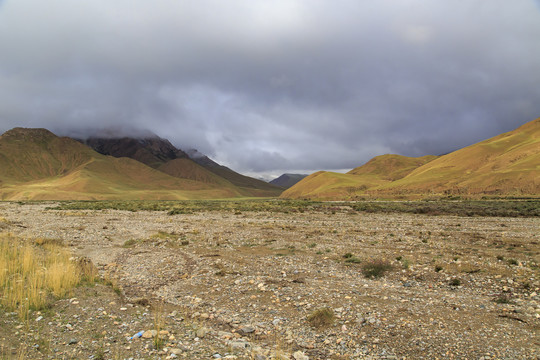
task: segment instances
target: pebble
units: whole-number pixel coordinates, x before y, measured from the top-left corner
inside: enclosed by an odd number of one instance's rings
[[[302,352],[302,351],[298,351],[294,353],[293,354],[293,358],[296,360],[309,360],[309,357]]]
[[[196,336],[201,339],[204,338],[210,331],[211,330],[205,327],[201,327],[196,332]]]
[[[243,326],[238,330],[244,334],[250,334],[255,332],[255,328],[251,326]]]
[[[148,330],[143,333],[142,338],[149,339],[154,337],[157,336],[158,332],[155,330]]]

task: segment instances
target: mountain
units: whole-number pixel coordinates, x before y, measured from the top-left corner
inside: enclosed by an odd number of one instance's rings
[[[152,168],[138,161],[126,157],[116,158],[100,154],[79,142],[67,137],[59,137],[45,129],[33,129],[15,128],[0,135],[0,198],[4,200],[14,200],[47,199],[55,200],[72,199],[191,199],[235,197],[242,196],[241,192],[234,188],[174,177]]]
[[[102,154],[117,157],[129,157],[174,177],[199,181],[209,184],[213,184],[223,187],[228,187],[237,191],[244,196],[256,196],[275,197],[280,195],[283,189],[253,178],[245,176],[215,162],[196,150],[191,150],[187,153],[175,147],[167,140],[152,134],[139,138],[114,136],[110,134],[106,137],[91,137],[80,141]]]
[[[540,118],[511,131],[461,149],[440,157],[425,165],[417,168],[404,178],[373,190],[375,194],[386,194],[401,195],[433,193],[440,194],[473,195],[489,194],[494,195],[540,195]]]
[[[437,156],[426,156],[418,158],[407,157],[399,155],[389,154],[376,157],[372,159],[365,164],[352,170],[345,174],[340,173],[320,171],[308,176],[284,192],[281,197],[286,198],[309,198],[325,200],[342,199],[353,199],[357,196],[364,194],[366,190],[385,184],[404,177],[416,168],[433,160]]]
[[[287,174],[283,174],[277,178],[270,181],[269,183],[278,186],[285,188],[289,188],[291,187],[301,180],[307,176],[308,175],[302,174],[291,174],[285,173]]]
[[[154,168],[158,167],[167,161],[179,158],[189,158],[186,153],[174,147],[170,142],[155,135],[151,135],[143,138],[121,137],[111,137],[105,138],[97,137],[93,137],[83,140],[79,140],[101,154],[117,157],[128,157],[134,159]]]
[[[279,196],[284,189],[283,187],[268,183],[262,180],[249,177],[238,173],[225,166],[219,164],[209,158],[203,154],[194,149],[192,149],[187,151],[188,155],[191,159],[218,176],[223,178],[229,181],[236,186],[248,192],[253,194],[253,196]],[[263,195],[267,193],[270,195]]]
[[[351,199],[366,197],[379,198],[418,198],[426,196],[439,196],[454,195],[478,197],[486,195],[509,196],[538,196],[540,192],[540,118],[511,131],[439,157],[433,156],[410,158],[397,155],[385,155],[374,158],[364,165],[344,174],[325,172],[318,172],[307,177],[283,193],[281,198]]]

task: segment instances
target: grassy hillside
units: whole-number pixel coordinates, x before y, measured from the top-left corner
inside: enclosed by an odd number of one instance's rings
[[[67,138],[60,138],[45,129],[25,129],[17,128],[7,132],[0,136],[0,176],[0,180],[7,182],[22,182],[36,180],[65,174],[69,171],[90,161],[92,157],[92,151],[81,145]]]
[[[440,157],[426,156],[419,158],[412,158],[396,155],[385,155],[374,158],[364,165],[344,174],[321,172],[310,175],[282,194],[282,198],[341,199],[354,199],[360,197],[405,198],[415,198],[433,195],[438,196],[456,195],[477,197],[486,195],[509,196],[540,196],[540,119],[536,119],[515,130],[478,143]]]
[[[78,142],[68,138],[60,138],[45,129],[18,129],[9,131],[0,137],[0,198],[5,200],[32,199],[184,199],[225,198],[240,196],[240,192],[234,189],[199,181],[177,178],[151,168],[137,161],[126,158],[115,158],[99,154]]]
[[[242,196],[261,196],[268,197],[279,196],[283,189],[253,178],[239,174],[228,168],[218,164],[194,150],[190,152],[195,155],[192,159],[188,154],[172,145],[169,141],[153,135],[142,138],[119,137],[91,138],[80,141],[102,154],[117,157],[129,157],[174,177],[202,182],[226,188]]]
[[[368,175],[374,175],[378,177],[382,180],[394,181],[403,178],[417,168],[437,158],[437,156],[430,155],[416,158],[392,154],[387,154],[385,155],[378,156],[372,159],[365,164],[348,172],[348,174],[363,176]]]
[[[416,169],[404,178],[372,190],[376,194],[423,194],[427,193],[444,194],[474,195],[481,194],[512,195],[540,195],[540,119],[536,119],[510,132],[494,137],[443,156]]]
[[[310,175],[282,193],[281,198],[292,199],[303,199],[305,198],[323,200],[342,199],[349,199],[363,192],[367,189],[380,183],[380,179],[376,176],[360,176],[331,172],[320,171]]]
[[[305,178],[292,187],[287,190],[282,194],[282,198],[308,198],[325,200],[338,199],[352,199],[365,193],[368,189],[373,188],[400,178],[408,174],[416,168],[433,160],[437,156],[426,156],[418,158],[405,157],[400,155],[389,154],[376,157],[372,159],[365,164],[352,170],[346,174],[327,172],[317,172]]]

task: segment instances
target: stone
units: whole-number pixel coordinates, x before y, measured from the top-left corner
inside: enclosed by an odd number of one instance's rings
[[[244,334],[250,334],[255,332],[255,328],[251,326],[247,325],[245,326],[241,326],[239,330],[241,332]]]
[[[218,331],[218,337],[223,339],[227,339],[228,340],[233,338],[235,336],[232,333],[223,331]]]
[[[155,330],[148,330],[143,333],[142,338],[149,339],[154,337],[157,336],[157,331]]]
[[[182,350],[178,348],[173,348],[169,349],[170,353],[176,355],[180,355],[182,354]]]
[[[302,352],[302,351],[298,351],[294,353],[293,354],[293,358],[296,360],[309,360],[309,357]]]
[[[244,350],[250,347],[250,346],[249,342],[238,340],[236,341],[231,341],[227,344],[231,347],[232,350]]]
[[[200,327],[196,332],[196,336],[199,338],[204,338],[210,331],[209,329],[205,327]]]

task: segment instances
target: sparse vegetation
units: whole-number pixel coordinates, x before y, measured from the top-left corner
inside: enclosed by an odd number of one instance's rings
[[[294,340],[301,335],[301,341],[337,355],[344,347],[361,349],[367,342],[372,356],[378,356],[380,347],[371,347],[372,334],[389,348],[400,349],[412,329],[432,350],[429,356],[444,357],[450,341],[465,358],[480,354],[486,346],[484,332],[505,325],[507,335],[488,340],[494,355],[509,348],[516,349],[534,337],[534,293],[538,293],[535,226],[537,219],[502,219],[439,217],[385,214],[350,214],[344,209],[350,205],[331,203],[337,213],[333,217],[315,207],[308,207],[302,215],[246,211],[235,217],[233,209],[189,215],[168,216],[166,211],[151,214],[114,211],[49,211],[43,214],[44,204],[19,205],[1,202],[0,213],[11,221],[6,229],[51,239],[27,242],[39,255],[51,247],[60,247],[61,239],[80,254],[86,254],[99,263],[105,279],[89,286],[83,281],[67,299],[56,301],[51,293],[46,309],[29,311],[27,321],[21,322],[15,314],[6,310],[1,313],[8,339],[6,356],[13,357],[19,342],[17,331],[29,338],[27,358],[58,357],[76,350],[79,357],[126,358],[145,358],[171,355],[173,347],[179,347],[184,358],[193,358],[218,353],[222,356],[256,357],[259,345],[270,358],[279,340],[285,347],[282,356],[289,358],[299,349],[309,357],[318,357],[312,348],[298,349]],[[385,273],[380,281],[364,279],[363,268],[370,259],[388,263],[395,271]],[[325,306],[335,316],[329,325],[312,325],[307,318]],[[471,342],[459,342],[462,326],[455,318],[466,314],[471,328]],[[156,306],[162,299],[166,305],[163,326],[156,325]],[[73,261],[80,272],[88,264],[89,278],[96,275],[94,266],[79,259]],[[413,358],[425,355],[424,348],[404,349],[402,355]],[[203,326],[212,331],[209,336],[194,338]],[[66,212],[87,214],[84,218],[63,216]],[[510,258],[516,259],[521,266],[507,266]],[[142,331],[146,337],[125,340]],[[80,234],[76,229],[81,222],[87,228]],[[405,324],[380,332],[390,324]],[[254,329],[254,333],[239,330],[246,326]],[[49,346],[33,338],[49,339]],[[234,328],[223,327],[222,320],[232,324]],[[531,350],[523,349],[517,355],[528,354]],[[451,285],[452,277],[460,280]],[[415,326],[420,318],[422,326]]]
[[[379,213],[408,213],[434,215],[517,217],[535,217],[540,216],[540,200],[536,199],[514,200],[469,200],[451,201],[441,200],[419,201],[361,201],[353,203],[334,203],[330,204],[318,201],[302,200],[289,200],[245,199],[243,200],[195,200],[173,201],[154,201],[148,200],[134,201],[66,201],[47,209],[52,210],[102,210],[107,209],[133,211],[166,211],[170,215],[191,214],[203,211],[212,211],[249,212],[260,211],[286,213],[311,212],[334,213],[349,213],[353,210],[358,212]]]
[[[461,280],[458,278],[454,278],[450,280],[449,283],[450,286],[456,287],[461,285]]]
[[[495,303],[500,304],[510,304],[512,303],[511,296],[503,293],[496,296],[493,300]]]

